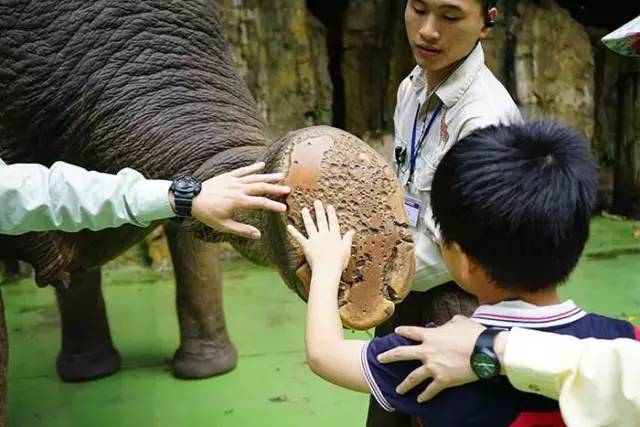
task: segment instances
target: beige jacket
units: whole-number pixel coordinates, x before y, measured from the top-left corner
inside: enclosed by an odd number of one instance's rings
[[[413,230],[413,237],[416,245],[417,271],[413,290],[422,291],[451,280],[442,260],[437,243],[439,233],[433,221],[430,200],[431,183],[438,163],[452,145],[475,129],[495,124],[506,124],[522,122],[522,118],[516,105],[506,90],[485,65],[482,46],[479,42],[472,52],[450,77],[436,89],[434,94],[427,98],[426,72],[417,66],[400,85],[394,119],[395,127],[395,149],[400,148],[406,153],[404,162],[396,164],[399,178],[405,189],[405,194],[421,201],[422,207],[417,225]],[[439,104],[443,104],[418,154],[413,179],[409,180],[409,165],[413,127],[417,109],[421,106],[416,134],[418,140]]]

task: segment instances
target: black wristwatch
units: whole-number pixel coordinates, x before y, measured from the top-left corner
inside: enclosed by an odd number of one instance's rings
[[[192,205],[193,198],[199,194],[201,190],[201,183],[190,176],[177,176],[172,182],[170,189],[173,195],[176,215],[180,217],[191,217]]]
[[[501,367],[499,360],[494,350],[494,344],[497,334],[506,330],[499,328],[487,328],[478,336],[475,347],[470,359],[471,368],[480,380],[487,381],[493,380],[499,376]]]

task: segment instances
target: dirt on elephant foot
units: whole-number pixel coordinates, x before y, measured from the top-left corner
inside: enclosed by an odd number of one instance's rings
[[[67,353],[61,352],[57,359],[57,371],[58,375],[63,382],[72,383],[82,382],[94,380],[106,377],[113,374],[119,370],[121,366],[121,357],[118,351],[114,347],[103,351],[88,353]]]
[[[183,379],[198,379],[210,377],[223,374],[230,371],[236,367],[238,358],[238,354],[236,348],[228,341],[221,345],[220,343],[206,340],[189,340],[181,345],[181,346],[175,353],[172,362],[172,370],[175,377]]]

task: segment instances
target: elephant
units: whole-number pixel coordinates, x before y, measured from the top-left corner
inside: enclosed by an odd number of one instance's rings
[[[314,127],[296,131],[272,143],[251,95],[235,70],[213,0],[86,1],[18,0],[0,4],[0,156],[7,164],[33,162],[48,165],[60,160],[101,172],[114,173],[125,167],[134,168],[150,178],[166,178],[185,173],[202,180],[263,159],[269,171],[284,171],[293,190],[285,201],[289,206],[287,213],[245,212],[240,219],[261,229],[263,240],[251,241],[217,232],[191,220],[164,220],[175,273],[180,342],[172,361],[173,375],[183,378],[201,378],[224,373],[236,367],[237,353],[226,332],[222,307],[221,284],[215,242],[229,241],[241,254],[255,262],[276,267],[285,282],[304,299],[308,293],[310,271],[299,248],[295,246],[284,231],[287,224],[302,226],[300,210],[319,197],[338,206],[345,225],[360,231],[348,271],[343,276],[339,300],[344,325],[366,329],[390,317],[395,304],[407,294],[414,270],[415,256],[402,201],[402,193],[391,167],[363,142],[345,132],[329,127]],[[100,267],[148,234],[159,223],[147,228],[128,226],[96,232],[33,232],[18,236],[0,236],[0,258],[24,260],[32,265],[38,285],[55,284],[62,328],[62,346],[57,359],[57,371],[62,381],[75,382],[105,377],[120,369],[121,358],[112,341],[102,295]],[[7,343],[3,308],[0,303],[0,425],[4,425]]]
[[[293,192],[283,200],[289,207],[286,213],[244,211],[237,219],[260,228],[263,238],[256,242],[217,232],[191,220],[167,220],[145,228],[128,226],[96,232],[37,232],[16,236],[0,236],[0,259],[15,258],[31,263],[38,285],[55,284],[62,329],[62,344],[56,370],[63,381],[74,382],[100,378],[116,372],[122,360],[112,341],[101,289],[101,266],[144,237],[157,225],[165,226],[175,273],[180,342],[172,361],[172,373],[179,378],[201,378],[221,374],[235,368],[238,355],[225,329],[220,278],[215,242],[229,241],[248,260],[276,268],[286,284],[306,300],[311,274],[302,252],[286,234],[287,223],[302,228],[301,209],[319,198],[336,206],[342,224],[357,231],[349,265],[342,277],[338,302],[344,326],[365,330],[391,317],[395,305],[408,294],[415,270],[415,254],[400,187],[392,167],[364,142],[344,131],[323,125],[293,131],[277,141],[271,141],[249,90],[237,74],[224,37],[220,18],[213,0],[67,0],[11,0],[0,3],[0,157],[7,163],[37,162],[48,166],[60,160],[101,172],[113,173],[130,166],[150,178],[167,179],[183,173],[202,180],[263,159],[268,172],[283,172]],[[4,425],[7,343],[3,306],[0,301],[0,427]]]

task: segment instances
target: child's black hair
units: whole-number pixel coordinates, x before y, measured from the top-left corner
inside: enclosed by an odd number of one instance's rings
[[[596,173],[587,141],[572,128],[547,121],[539,121],[520,125],[489,127],[475,131],[455,144],[439,164],[432,183],[432,207],[435,220],[439,224],[444,244],[457,243],[465,253],[481,265],[498,287],[509,290],[531,292],[554,287],[562,283],[575,267],[588,238],[591,214],[595,204],[597,185]]]

